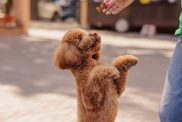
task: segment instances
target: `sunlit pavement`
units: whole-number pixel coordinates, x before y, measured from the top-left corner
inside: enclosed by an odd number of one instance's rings
[[[76,122],[76,96],[74,79],[69,71],[60,71],[55,69],[52,62],[53,52],[63,34],[65,33],[65,30],[55,30],[37,29],[33,28],[29,30],[29,36],[6,36],[0,37],[0,99],[0,122]],[[159,122],[158,112],[165,76],[165,75],[176,40],[173,36],[162,36],[162,35],[151,38],[142,37],[136,34],[120,34],[112,32],[102,31],[98,31],[101,34],[103,46],[102,51],[102,60],[108,63],[110,63],[115,56],[126,54],[132,54],[138,56],[140,60],[138,65],[129,72],[127,88],[123,96],[119,98],[119,105],[117,118],[117,122]]]

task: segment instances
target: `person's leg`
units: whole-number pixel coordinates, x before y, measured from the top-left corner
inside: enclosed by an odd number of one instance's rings
[[[160,109],[160,118],[161,122],[182,122],[182,39],[180,39],[177,43],[172,59],[170,64],[169,69],[167,74],[162,97]]]
[[[75,18],[76,14],[76,0],[67,0],[69,1],[65,1],[67,2],[66,5],[67,6],[62,6],[63,12],[64,13],[63,16],[64,19],[71,18]]]

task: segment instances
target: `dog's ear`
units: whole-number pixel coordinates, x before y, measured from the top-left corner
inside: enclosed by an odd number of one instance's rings
[[[54,63],[57,68],[62,69],[69,69],[79,65],[80,63],[81,65],[81,54],[79,50],[72,44],[63,42],[57,49],[55,53],[54,59]]]

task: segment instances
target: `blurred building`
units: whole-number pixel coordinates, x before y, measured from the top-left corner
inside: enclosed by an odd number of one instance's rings
[[[178,18],[181,11],[180,2],[179,0],[135,0],[135,2],[117,15],[108,16],[102,13],[98,13],[95,8],[101,4],[102,0],[0,0],[0,30],[1,34],[6,33],[26,33],[29,25],[30,19],[34,20],[47,19],[52,21],[56,21],[60,19],[64,20],[68,18],[74,18],[84,27],[96,26],[100,27],[105,26],[109,26],[115,28],[119,32],[125,32],[132,27],[140,27],[145,24],[150,24],[154,25],[158,28],[167,28],[167,30],[178,27]]]
[[[116,15],[112,15],[108,16],[104,14],[100,13],[99,13],[94,9],[101,4],[102,0],[89,0],[87,1],[88,7],[87,21],[85,18],[85,25],[88,26],[98,26],[96,27],[108,26],[114,28],[116,31],[121,32],[125,32],[129,30],[131,28],[139,28],[146,24],[154,25],[155,26],[160,29],[162,29],[166,31],[173,31],[177,28],[179,23],[178,20],[181,10],[181,5],[180,0],[135,0],[133,4],[123,10],[123,11]]]

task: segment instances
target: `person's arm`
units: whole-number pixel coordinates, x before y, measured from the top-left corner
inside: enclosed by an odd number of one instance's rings
[[[102,11],[108,15],[113,14],[117,14],[126,7],[131,4],[134,0],[103,0],[103,3],[108,7]]]

